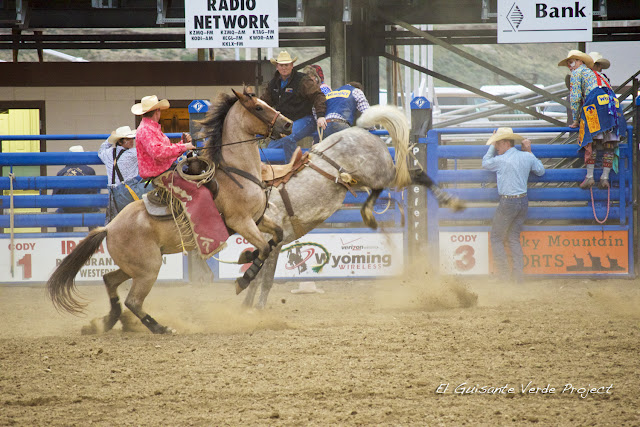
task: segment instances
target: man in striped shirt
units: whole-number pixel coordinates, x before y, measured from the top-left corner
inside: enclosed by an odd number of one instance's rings
[[[327,126],[324,132],[324,137],[327,137],[335,133],[348,128],[353,125],[356,115],[356,111],[362,113],[367,110],[370,106],[363,91],[363,86],[358,82],[351,82],[326,95],[327,113],[325,117],[327,122]]]
[[[489,139],[487,143],[490,147],[482,160],[482,165],[485,169],[496,172],[498,192],[500,196],[500,201],[494,216],[491,232],[491,242],[493,259],[495,270],[500,280],[505,281],[512,279],[519,283],[523,278],[523,253],[520,238],[521,233],[528,209],[527,183],[530,171],[541,177],[546,172],[542,162],[531,153],[531,142],[519,135],[513,133],[512,128],[499,128]],[[509,261],[505,248],[505,241],[508,242],[511,254],[511,269],[509,265]],[[515,141],[521,141],[522,152],[514,147]]]

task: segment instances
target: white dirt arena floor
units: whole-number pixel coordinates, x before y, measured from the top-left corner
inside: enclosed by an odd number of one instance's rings
[[[56,312],[41,286],[0,286],[0,425],[37,426],[138,425],[142,426],[297,425],[543,425],[640,425],[640,288],[636,280],[536,280],[517,286],[450,278],[438,279],[418,272],[406,277],[379,281],[317,281],[324,294],[291,294],[297,283],[276,283],[265,311],[241,311],[242,295],[236,297],[232,283],[156,285],[146,301],[146,308],[159,322],[176,328],[178,335],[156,336],[145,330],[123,332],[120,322],[112,332],[101,335],[81,335],[81,328],[108,311],[107,295],[101,285],[80,285],[80,292],[90,302],[84,318]]]

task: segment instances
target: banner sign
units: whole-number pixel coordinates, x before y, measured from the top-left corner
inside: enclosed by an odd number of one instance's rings
[[[278,19],[278,0],[187,0],[185,4],[185,18],[186,48],[266,48],[279,46]]]
[[[629,274],[629,251],[628,232],[624,230],[604,231],[564,231],[525,231],[520,234],[524,257],[524,274],[556,275]],[[445,274],[488,274],[491,270],[492,262],[489,232],[441,232],[439,236],[440,246],[440,260],[441,272]]]
[[[65,238],[41,238],[35,237],[14,239],[14,274],[12,278],[10,268],[11,244],[9,239],[0,239],[0,258],[6,261],[7,268],[0,269],[0,283],[26,282],[46,282],[57,266],[61,263],[62,259],[72,251],[82,239],[69,237]],[[102,282],[102,276],[107,273],[119,269],[108,253],[105,242],[103,242],[97,252],[86,261],[76,277],[77,282],[90,282],[97,281]],[[163,262],[158,276],[158,280],[184,280],[183,254],[163,255]],[[146,256],[142,250],[139,256]]]
[[[336,234],[312,233],[283,246],[279,257],[275,278],[316,278],[390,276],[402,273],[404,246],[404,238],[402,233],[360,233]],[[239,235],[233,235],[227,241],[227,247],[218,254],[219,259],[227,261],[237,260],[240,254],[245,251],[253,251],[254,247]],[[233,279],[241,276],[251,264],[242,265],[219,263],[219,278],[224,279]]]
[[[538,1],[526,0],[498,0],[497,35],[498,43],[580,42],[592,41],[592,0],[542,0]]]

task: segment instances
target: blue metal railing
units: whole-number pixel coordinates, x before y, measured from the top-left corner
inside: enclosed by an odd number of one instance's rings
[[[102,165],[97,152],[38,152],[36,153],[0,153],[0,167],[83,164],[88,165]],[[104,225],[105,213],[52,213],[22,213],[14,215],[14,224],[15,228],[48,227],[92,227]],[[15,177],[13,181],[13,190],[85,189],[98,190],[107,189],[107,177],[103,175],[91,176],[45,176]],[[108,203],[108,194],[66,195],[43,195],[17,195],[13,197],[14,208],[105,208]],[[0,140],[105,140],[110,134],[58,134],[56,135],[0,135]],[[332,224],[352,222],[357,224],[363,220],[358,209],[345,209],[337,212],[324,222]],[[282,149],[261,149],[261,160],[282,164],[284,157]],[[380,221],[388,221],[401,222],[401,211],[395,207],[375,216]],[[348,193],[345,199],[344,204],[361,204],[366,200],[367,194],[359,192],[355,198]],[[10,195],[0,196],[0,209],[8,209],[10,205]],[[9,190],[11,183],[9,177],[0,177],[0,190]],[[0,227],[8,229],[10,220],[9,215],[0,215]],[[381,196],[382,199],[397,196],[386,190]],[[181,138],[181,133],[167,133],[168,138]],[[379,135],[389,134],[385,130],[371,131]],[[393,157],[396,152],[390,148],[390,152]]]

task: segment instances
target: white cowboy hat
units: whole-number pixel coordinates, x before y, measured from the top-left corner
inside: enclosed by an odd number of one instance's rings
[[[135,138],[136,134],[136,129],[132,130],[129,126],[123,126],[118,128],[114,131],[111,134],[108,138],[108,142],[111,144],[117,143],[120,139],[127,138]]]
[[[571,59],[577,59],[582,61],[587,67],[592,68],[594,63],[593,59],[588,55],[578,50],[570,50],[566,58],[562,60],[558,63],[558,66],[567,66],[568,61]]]
[[[273,58],[269,60],[273,64],[287,64],[295,62],[298,58],[297,57],[291,58],[290,54],[286,51],[281,51],[276,59]]]
[[[604,58],[603,57],[599,52],[590,52],[589,55],[593,60],[595,65],[597,63],[601,64],[603,70],[604,69],[608,69],[610,66],[610,61]]]
[[[141,103],[134,104],[131,108],[131,112],[136,115],[141,115],[147,112],[152,110],[159,109],[164,110],[170,107],[169,101],[166,99],[159,101],[156,95],[146,96],[141,99]]]
[[[291,290],[291,293],[298,294],[303,294],[318,293],[323,294],[325,290],[317,289],[315,283],[316,282],[307,281],[305,282],[300,282],[299,285],[298,289],[295,289]]]
[[[525,138],[513,132],[512,128],[502,127],[503,128],[498,128],[488,140],[486,145],[490,145],[497,141],[503,140],[504,139],[516,141],[521,141]]]
[[[74,145],[76,146],[72,146],[69,148],[69,152],[84,152],[83,146],[79,145]]]

